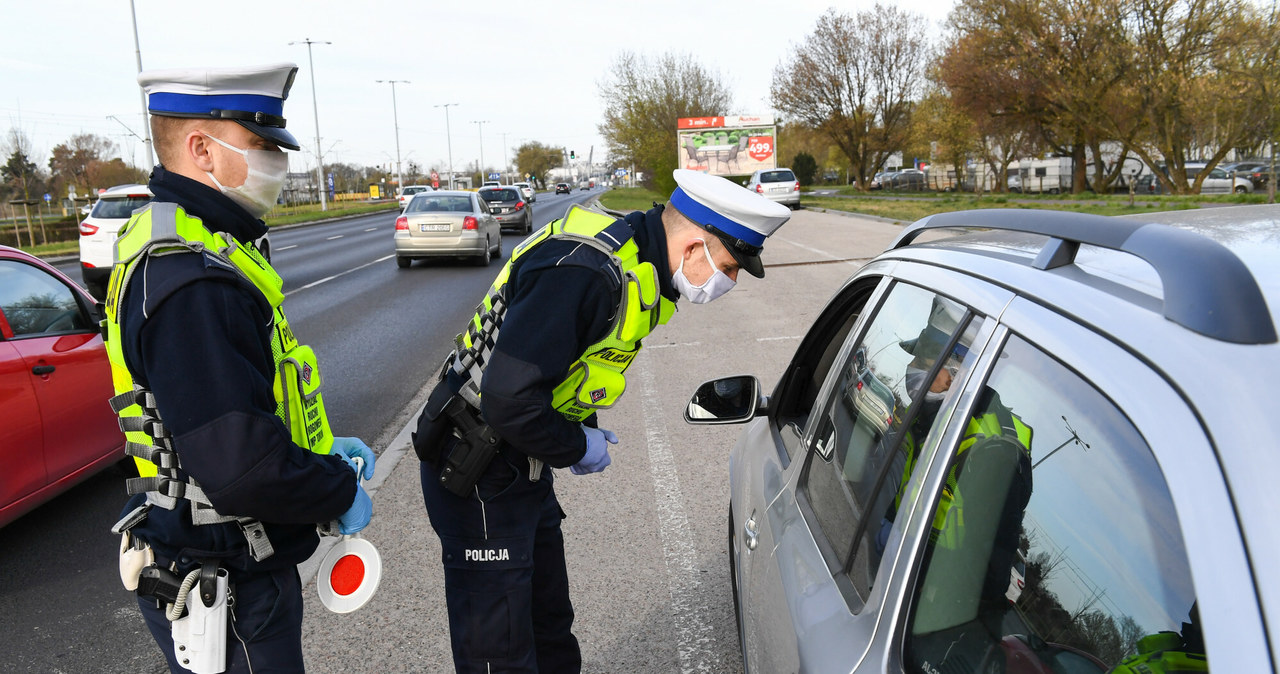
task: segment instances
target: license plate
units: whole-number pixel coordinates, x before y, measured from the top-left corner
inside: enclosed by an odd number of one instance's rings
[[[445,232],[450,230],[450,225],[446,224],[424,224],[420,226],[420,231],[425,232]]]

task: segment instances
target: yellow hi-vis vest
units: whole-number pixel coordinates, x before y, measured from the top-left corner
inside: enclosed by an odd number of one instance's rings
[[[169,434],[158,414],[152,392],[136,384],[124,361],[119,303],[144,257],[189,252],[211,254],[259,290],[273,310],[271,345],[275,373],[273,385],[277,416],[282,419],[295,444],[320,454],[328,454],[333,441],[321,394],[321,379],[315,355],[310,347],[298,344],[282,309],[282,279],[253,245],[240,242],[228,234],[211,232],[200,219],[188,215],[176,203],[154,202],[133,215],[121,231],[115,243],[115,259],[105,302],[104,336],[116,395],[110,400],[126,438],[126,454],[135,457],[140,477],[129,480],[129,493],[148,493],[148,502],[171,510],[179,497],[191,501],[193,523],[199,525],[246,519],[217,513],[195,481],[178,476],[179,463]]]
[[[1002,409],[1001,413],[989,412],[970,418],[949,470],[932,525],[931,540],[949,548],[957,548],[962,541],[964,532],[963,495],[959,489],[957,474],[961,459],[978,441],[986,438],[1002,436],[1016,442],[1022,452],[1029,456],[1032,439],[1032,429],[1017,416]],[[912,434],[908,433],[904,441],[907,451],[906,465],[901,479],[895,504],[899,505],[919,454],[918,447]],[[1000,418],[1007,415],[1004,425]]]
[[[639,248],[625,223],[616,228],[614,217],[574,205],[563,219],[551,222],[520,244],[499,273],[465,331],[457,336],[452,366],[465,382],[460,394],[478,410],[481,378],[497,339],[506,309],[506,286],[513,266],[527,252],[549,239],[568,240],[588,245],[607,254],[623,279],[618,312],[606,337],[588,347],[570,368],[566,378],[553,390],[552,404],[565,418],[580,422],[597,410],[614,406],[626,390],[625,372],[642,347],[641,340],[659,325],[667,323],[675,311],[675,304],[661,295],[656,267],[639,259]],[[625,238],[619,238],[619,232],[626,232]]]

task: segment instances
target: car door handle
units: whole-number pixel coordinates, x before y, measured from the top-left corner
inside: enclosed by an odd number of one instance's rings
[[[32,373],[36,375],[47,375],[55,371],[55,366],[49,365],[37,365],[32,368]]]

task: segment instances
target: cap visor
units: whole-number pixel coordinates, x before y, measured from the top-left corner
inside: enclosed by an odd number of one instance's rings
[[[265,139],[270,141],[283,148],[296,151],[300,150],[300,146],[294,136],[284,128],[267,126],[261,125],[251,121],[243,120],[234,120],[239,124],[257,135]]]
[[[748,255],[738,251],[729,244],[724,246],[738,263],[741,269],[758,278],[763,278],[765,274],[762,262],[758,255]]]

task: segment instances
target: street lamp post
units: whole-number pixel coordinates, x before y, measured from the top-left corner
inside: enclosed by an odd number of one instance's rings
[[[398,133],[398,115],[395,91],[395,85],[398,83],[410,83],[409,81],[403,80],[377,80],[378,83],[390,83],[393,96],[393,118],[395,126],[396,156],[396,163],[397,185],[399,190],[403,190],[404,185],[402,177],[401,166],[400,147]]]
[[[451,146],[451,133],[449,123],[448,108],[457,105],[456,103],[449,103],[432,106],[438,108],[443,107],[445,110],[448,154],[449,164],[449,189],[454,189],[454,173],[452,161]]]
[[[145,137],[144,142],[148,153],[149,169],[155,166],[155,158],[148,120],[148,110],[145,90],[139,87],[142,106],[143,120]],[[133,0],[130,0],[130,5],[135,43],[135,54],[138,73],[142,73],[142,63],[140,53],[140,45],[137,28],[136,13]]]
[[[487,177],[485,174],[485,168],[483,160],[483,140],[482,125],[490,122],[487,120],[483,120],[481,121],[475,121],[471,122],[478,124],[480,147],[480,164],[478,169],[481,174],[481,180],[482,184]]]
[[[327,41],[315,41],[305,37],[303,41],[289,42],[290,46],[298,44],[307,44],[308,58],[313,98],[313,112],[315,121],[316,133],[317,163],[317,183],[322,211],[327,211],[324,176],[323,171],[323,159],[318,122],[318,107],[316,96],[313,59],[311,44],[332,44]]]

